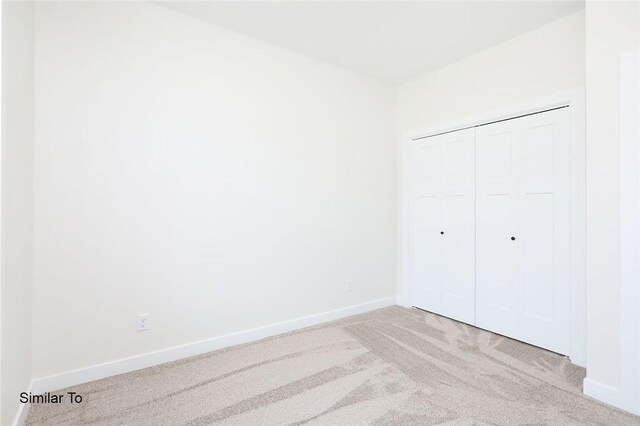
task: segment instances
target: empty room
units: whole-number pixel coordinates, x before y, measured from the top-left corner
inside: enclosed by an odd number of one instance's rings
[[[144,1],[60,1],[2,0],[0,11],[0,425],[584,425],[640,425],[640,1]]]

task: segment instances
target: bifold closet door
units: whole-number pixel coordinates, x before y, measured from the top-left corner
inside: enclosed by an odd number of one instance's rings
[[[517,253],[514,242],[510,239],[517,233],[515,220],[517,205],[516,167],[517,161],[517,124],[515,119],[480,127],[476,131],[477,144],[476,152],[476,326],[513,337],[517,331],[517,296],[516,287]]]
[[[474,264],[474,129],[468,129],[426,138],[413,142],[412,147],[412,298],[414,306],[465,322],[473,324],[475,307]]]
[[[570,152],[568,120],[568,108],[555,110],[479,127],[476,136],[476,324],[483,328],[567,355],[570,345]]]

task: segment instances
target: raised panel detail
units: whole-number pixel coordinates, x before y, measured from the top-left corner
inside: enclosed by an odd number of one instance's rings
[[[483,129],[478,132],[482,138],[482,145],[477,146],[477,179],[481,182],[483,193],[505,193],[511,190],[510,186],[512,182],[512,142],[513,134],[506,130],[495,134],[490,132],[482,133]]]
[[[413,172],[414,176],[414,193],[418,196],[437,196],[439,192],[440,180],[440,151],[438,145],[431,145],[418,148],[415,151]]]
[[[442,144],[442,193],[448,195],[465,195],[468,189],[469,183],[469,171],[464,169],[469,166],[468,161],[466,161],[467,153],[469,148],[464,139],[456,139],[456,140]]]
[[[414,201],[414,216],[413,257],[414,281],[415,285],[426,290],[434,292],[438,290],[439,274],[439,255],[440,251],[439,224],[440,203],[437,197],[432,196],[417,197]]]
[[[553,321],[555,305],[555,286],[554,261],[555,257],[554,232],[554,194],[550,193],[543,194],[527,194],[525,201],[525,210],[522,227],[522,243],[524,247],[524,255],[522,261],[523,272],[522,277],[522,285],[524,300],[524,314],[546,321]]]
[[[554,129],[553,125],[548,124],[525,129],[523,133],[523,143],[522,170],[520,171],[519,184],[524,192],[543,192],[553,190],[554,184]]]
[[[445,196],[442,201],[443,205],[442,216],[442,228],[446,230],[446,234],[441,238],[442,244],[442,257],[441,261],[442,281],[442,290],[445,295],[462,299],[466,296],[465,293],[466,288],[465,281],[467,278],[464,264],[467,260],[460,249],[467,244],[469,230],[466,223],[469,218],[465,210],[466,204],[465,196]]]
[[[489,308],[496,308],[505,311],[511,311],[515,308],[513,300],[511,257],[511,249],[512,243],[509,239],[511,228],[511,194],[486,195],[482,201],[482,207],[479,211],[478,219],[477,242],[478,249],[476,253],[477,259],[477,295],[483,305]]]

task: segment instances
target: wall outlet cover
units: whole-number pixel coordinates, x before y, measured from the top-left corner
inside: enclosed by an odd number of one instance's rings
[[[138,314],[137,323],[137,331],[145,331],[149,329],[149,315],[148,313],[144,313],[142,314]]]

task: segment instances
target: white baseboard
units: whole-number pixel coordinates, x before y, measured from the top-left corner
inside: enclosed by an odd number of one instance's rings
[[[228,347],[253,341],[338,319],[394,305],[396,304],[396,297],[389,297],[351,306],[252,329],[186,344],[144,354],[112,361],[54,375],[35,379],[32,383],[32,393],[37,394],[63,389],[72,386],[169,362],[202,354]]]
[[[12,425],[15,426],[23,426],[26,422],[27,417],[29,412],[30,404],[26,403],[21,403],[15,416]],[[33,387],[34,385],[33,380],[29,385],[26,392],[33,392]]]
[[[583,393],[588,396],[611,405],[620,408],[622,408],[621,394],[619,389],[599,382],[586,377],[583,381]]]
[[[407,308],[411,308],[412,307],[405,296],[401,294],[398,294],[396,297],[396,304],[403,307]]]
[[[588,378],[585,378],[583,382],[583,390],[584,394],[598,400],[636,415],[640,415],[640,408],[637,401],[635,399],[635,394],[624,387],[618,388],[613,387]]]

